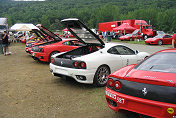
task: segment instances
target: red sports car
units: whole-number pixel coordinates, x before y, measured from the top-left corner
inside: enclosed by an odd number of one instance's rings
[[[138,29],[136,30],[131,34],[127,34],[123,36],[121,36],[118,38],[122,41],[134,41],[136,39],[140,39],[141,41],[142,37],[142,34],[141,36]]]
[[[79,47],[85,45],[78,40],[76,39],[64,39],[66,40],[59,41],[59,42],[48,45],[41,45],[32,47],[32,49],[31,54],[35,61],[36,60],[37,60],[45,62],[50,62],[51,56],[57,53],[64,52],[71,50],[72,50]]]
[[[138,64],[137,65],[135,64],[124,67],[111,74],[108,79],[105,96],[109,107],[113,110],[118,112],[120,110],[125,110],[135,112],[145,117],[147,116],[161,118],[175,118],[176,116],[176,60],[175,62],[176,56],[176,49],[166,49],[168,50],[163,50],[156,53],[152,55]]]
[[[172,35],[164,34],[160,34],[156,36],[155,37],[146,39],[145,42],[147,44],[156,44],[160,45],[165,44],[172,44]]]
[[[31,40],[27,41],[25,49],[26,52],[30,54],[33,46],[40,45],[40,46],[43,45],[47,45],[61,41],[62,39],[58,36],[43,26],[39,24],[36,26],[41,30],[33,29],[32,31],[35,35],[35,37],[29,39]]]
[[[38,37],[30,37],[28,41],[26,43],[25,47],[25,51],[30,54],[33,46],[45,43],[50,42],[50,40],[46,40],[45,38],[41,36],[36,36]]]

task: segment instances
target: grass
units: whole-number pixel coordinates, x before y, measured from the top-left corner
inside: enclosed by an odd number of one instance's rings
[[[145,40],[137,41],[122,41],[118,39],[112,39],[112,42],[120,42],[125,43],[136,44],[140,44],[145,45]]]

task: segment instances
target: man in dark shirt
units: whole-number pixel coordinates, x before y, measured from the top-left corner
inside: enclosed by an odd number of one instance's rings
[[[2,43],[2,33],[0,31],[0,54],[3,54],[3,50]]]
[[[4,31],[4,34],[2,36],[2,40],[3,52],[6,57],[7,52],[9,52],[8,49],[8,35],[6,31]]]

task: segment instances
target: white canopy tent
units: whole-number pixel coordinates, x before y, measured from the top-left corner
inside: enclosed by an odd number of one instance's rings
[[[31,31],[33,29],[40,29],[38,28],[34,25],[30,23],[17,23],[13,25],[10,29],[12,31]]]

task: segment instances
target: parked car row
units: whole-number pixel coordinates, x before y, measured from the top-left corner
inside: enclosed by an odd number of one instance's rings
[[[172,39],[173,39],[172,37],[174,36],[165,33],[162,31],[158,31],[156,36],[152,38],[149,38],[145,39],[145,42],[146,44],[155,45],[153,44],[157,45],[172,44]],[[141,32],[140,34],[138,29],[136,30],[131,34],[127,34],[123,36],[121,36],[118,38],[122,41],[134,41],[135,39],[139,41],[142,40],[143,35],[142,37]]]
[[[60,21],[69,31],[75,38],[69,39],[62,39],[55,41],[56,38],[52,36],[52,32],[46,34],[54,39],[54,41],[49,42],[45,42],[41,44],[34,44],[30,53],[33,59],[46,62],[51,62],[49,66],[51,74],[57,77],[74,79],[78,82],[88,84],[93,84],[99,87],[106,86],[105,96],[107,101],[108,107],[117,112],[123,110],[125,110],[137,113],[142,117],[145,118],[146,116],[162,118],[171,118],[176,117],[176,103],[175,99],[176,95],[176,63],[175,61],[176,49],[171,49],[160,51],[152,55],[145,52],[141,52],[132,50],[131,48],[121,44],[115,43],[105,43],[91,30],[83,23],[78,19],[74,18],[71,18]]]

